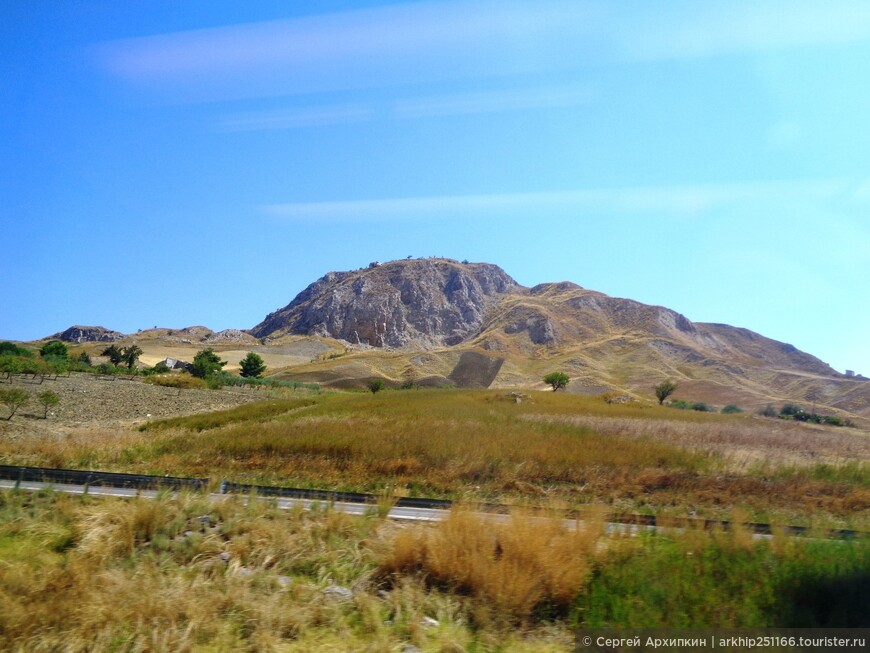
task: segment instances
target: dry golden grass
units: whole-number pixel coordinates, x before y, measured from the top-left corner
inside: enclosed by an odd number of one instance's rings
[[[870,499],[868,437],[854,430],[809,427],[747,416],[712,415],[643,405],[609,405],[598,399],[549,392],[533,393],[519,405],[498,392],[416,391],[331,395],[250,404],[233,410],[158,422],[146,432],[78,431],[63,437],[23,438],[0,441],[0,460],[7,464],[103,469],[139,473],[180,475],[272,485],[299,486],[383,493],[388,486],[394,495],[447,497],[526,504],[558,500],[569,506],[602,502],[615,511],[641,511],[726,518],[733,507],[742,507],[757,521],[779,520],[805,524],[820,516],[832,517],[838,525],[865,528]]]
[[[267,502],[232,500],[215,503],[194,495],[125,501],[2,493],[0,506],[4,519],[0,526],[0,650],[25,653],[128,651],[181,652],[208,651],[394,651],[411,642],[427,650],[465,650],[476,640],[479,650],[491,650],[485,642],[519,651],[569,651],[570,632],[564,624],[518,632],[495,628],[474,632],[470,627],[470,609],[459,596],[429,590],[413,576],[397,579],[390,592],[380,592],[370,580],[382,551],[388,550],[396,527],[379,519],[350,517],[329,510],[311,513],[279,511]],[[322,589],[335,583],[353,589],[351,601],[332,600]],[[426,624],[424,617],[437,620],[437,625]]]
[[[482,625],[498,622],[525,625],[537,611],[565,615],[574,599],[586,583],[594,553],[602,532],[600,522],[569,529],[556,519],[514,514],[508,521],[462,509],[454,509],[447,520],[434,527],[420,526],[399,531],[380,565],[380,575],[395,582],[409,574],[418,574],[431,585],[470,596],[475,600],[475,620]]]
[[[677,445],[692,450],[715,455],[725,462],[730,471],[744,471],[761,462],[776,465],[814,465],[825,463],[837,465],[853,461],[870,461],[870,438],[847,429],[814,426],[805,424],[745,416],[698,421],[611,416],[531,414],[523,417],[531,421],[549,423],[563,423],[592,430],[601,434],[636,440],[640,439]]]

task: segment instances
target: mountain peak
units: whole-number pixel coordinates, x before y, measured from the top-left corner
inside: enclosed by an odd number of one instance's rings
[[[376,262],[359,270],[328,273],[307,287],[287,306],[271,314],[250,332],[260,338],[292,334],[325,336],[376,347],[398,347],[413,346],[425,348],[454,345],[476,334],[483,324],[486,311],[500,295],[521,288],[504,270],[494,264],[461,262],[442,258],[396,260],[382,264]]]

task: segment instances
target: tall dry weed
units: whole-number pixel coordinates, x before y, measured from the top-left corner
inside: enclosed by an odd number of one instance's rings
[[[477,621],[493,620],[505,623],[527,623],[537,611],[546,610],[564,613],[586,582],[595,549],[601,535],[600,523],[569,528],[558,519],[516,514],[506,519],[456,508],[445,521],[435,526],[423,526],[405,529],[397,534],[381,560],[379,573],[393,582],[402,577],[419,575],[431,584],[473,597],[479,601],[475,617]]]

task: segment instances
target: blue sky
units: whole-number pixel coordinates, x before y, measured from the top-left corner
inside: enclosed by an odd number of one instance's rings
[[[302,3],[206,1],[129,3],[89,0],[54,3],[8,0],[0,4],[0,211],[5,255],[0,260],[5,287],[0,312],[0,338],[34,340],[75,324],[100,325],[126,332],[157,325],[250,328],[327,271],[359,268],[371,262],[430,255],[497,263],[522,284],[567,280],[610,294],[674,308],[694,321],[727,322],[793,344],[836,367],[870,374],[868,287],[870,282],[870,8],[866,2],[738,1],[349,2],[317,0]]]

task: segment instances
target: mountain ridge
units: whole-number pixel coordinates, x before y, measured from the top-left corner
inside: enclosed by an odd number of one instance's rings
[[[191,357],[198,347],[215,346],[230,362],[230,369],[251,349],[267,357],[270,370],[280,378],[316,382],[343,387],[363,387],[376,377],[393,386],[413,384],[506,388],[542,387],[542,376],[560,368],[571,376],[568,392],[597,394],[614,391],[647,398],[653,386],[667,377],[676,381],[684,398],[716,404],[734,403],[749,406],[778,402],[812,402],[870,418],[870,385],[861,377],[843,375],[813,355],[750,330],[721,323],[694,322],[673,309],[610,296],[569,281],[549,282],[525,288],[497,265],[433,258],[374,263],[357,270],[327,273],[300,292],[289,304],[267,315],[258,325],[246,331],[229,329],[216,333],[202,327],[179,330],[151,329],[128,336],[146,351],[145,363],[170,355]],[[93,329],[95,338],[108,330]],[[77,327],[77,337],[89,327]]]

